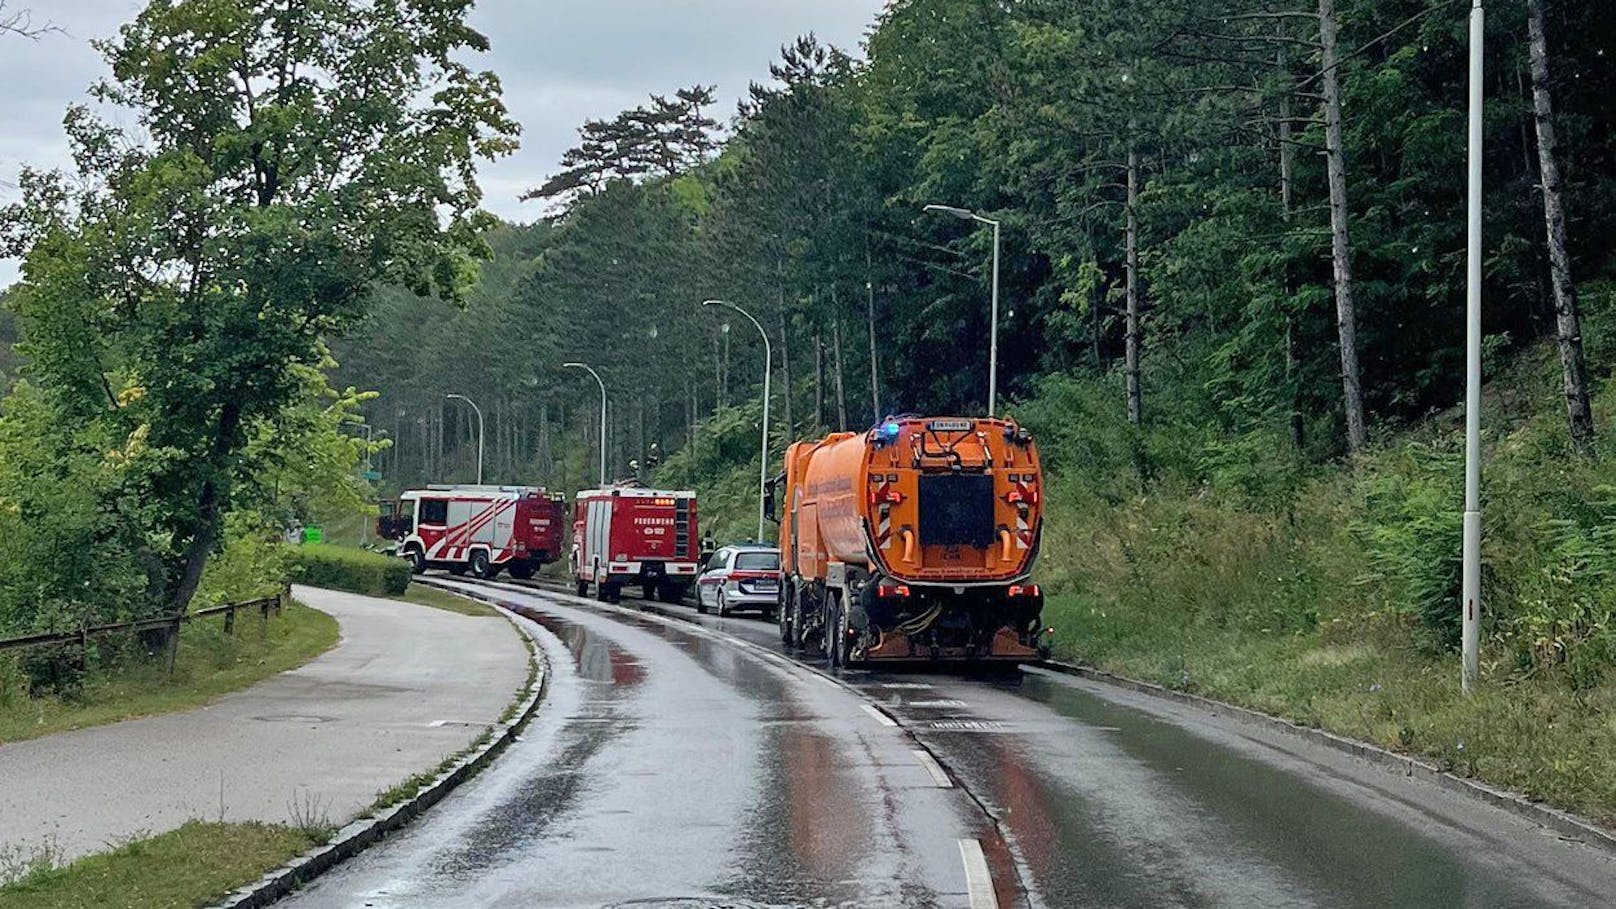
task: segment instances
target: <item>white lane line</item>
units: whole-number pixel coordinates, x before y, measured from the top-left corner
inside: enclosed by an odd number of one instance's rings
[[[862,705],[862,709],[884,726],[891,727],[897,726],[896,721],[882,711],[871,705]]]
[[[985,855],[979,841],[975,839],[960,839],[958,842],[966,878],[968,899],[971,909],[997,909],[998,905]]]
[[[933,756],[925,750],[915,749],[911,753],[933,779],[938,788],[953,788],[953,782]]]

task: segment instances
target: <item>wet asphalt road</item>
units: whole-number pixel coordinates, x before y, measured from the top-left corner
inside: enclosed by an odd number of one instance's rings
[[[1313,745],[1176,704],[1040,671],[982,677],[847,671],[832,679],[781,655],[772,624],[698,616],[685,607],[658,607],[673,618],[592,604],[565,596],[496,584],[487,591],[527,616],[552,668],[549,697],[519,743],[405,832],[323,878],[287,904],[305,906],[1118,906],[1589,906],[1610,904],[1616,892],[1616,861],[1590,847],[1562,840],[1523,820]]]

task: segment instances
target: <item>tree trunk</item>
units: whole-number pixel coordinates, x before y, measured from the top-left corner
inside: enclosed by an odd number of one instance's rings
[[[206,564],[217,542],[223,518],[223,496],[216,480],[211,477],[204,481],[198,496],[196,515],[184,555],[181,573],[169,605],[171,613],[181,616],[187,611],[199,585]],[[224,405],[220,413],[208,465],[217,474],[227,475],[226,460],[240,424],[241,413],[239,405],[232,402]]]
[[[1282,285],[1284,295],[1285,343],[1285,376],[1290,408],[1289,425],[1291,440],[1295,449],[1302,450],[1305,442],[1305,420],[1299,385],[1300,360],[1297,315],[1293,309],[1295,290],[1291,267],[1288,259],[1283,266]],[[1289,66],[1287,47],[1281,39],[1278,52],[1278,70],[1284,86],[1280,96],[1279,148],[1282,215],[1287,234],[1292,227],[1294,218],[1294,161],[1292,95],[1292,78]]]
[[[838,431],[846,432],[848,428],[843,361],[843,348],[839,313],[832,321],[834,379],[837,408]]]
[[[815,429],[816,434],[826,426],[824,413],[825,395],[824,356],[824,343],[821,333],[816,329],[814,339],[815,384],[814,397]]]
[[[781,329],[780,333],[781,343],[781,362],[783,374],[783,420],[788,441],[794,441],[796,437],[792,402],[794,394],[791,367],[789,317],[786,312],[784,302],[784,293],[782,288],[779,295],[779,305]]]
[[[1563,203],[1563,185],[1558,157],[1556,132],[1554,126],[1544,19],[1544,0],[1527,0],[1534,117],[1537,135],[1551,278],[1557,325],[1557,341],[1562,367],[1570,436],[1577,451],[1585,455],[1593,449],[1594,433],[1580,325],[1579,304],[1568,253],[1566,219]]]
[[[1319,19],[1322,54],[1322,89],[1325,120],[1327,169],[1331,213],[1332,255],[1343,388],[1343,397],[1349,447],[1353,453],[1361,452],[1367,445],[1356,334],[1356,320],[1344,153],[1335,0],[1319,0]]]
[[[1138,276],[1139,265],[1138,250],[1137,198],[1138,190],[1138,151],[1130,145],[1127,168],[1126,257],[1126,375],[1128,418],[1131,425],[1138,426],[1142,424],[1142,396],[1140,372],[1140,355],[1141,327]]]
[[[866,255],[866,272],[868,347],[870,364],[870,387],[872,398],[872,420],[877,424],[883,417],[880,399],[880,392],[878,362],[878,351],[876,331],[875,298],[873,288],[873,264],[867,238],[865,247]]]

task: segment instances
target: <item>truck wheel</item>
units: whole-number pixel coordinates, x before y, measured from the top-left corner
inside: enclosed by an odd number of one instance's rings
[[[778,612],[778,626],[782,644],[788,649],[793,646],[792,615],[792,603],[793,599],[789,591],[783,590],[780,596],[780,604]]]
[[[535,575],[535,567],[531,561],[523,560],[517,560],[510,563],[509,568],[511,576],[519,580],[529,580]]]
[[[470,569],[474,576],[481,579],[490,579],[497,573],[493,570],[487,551],[479,550],[472,554],[470,561]]]
[[[824,627],[822,631],[823,641],[823,651],[831,668],[838,668],[841,664],[841,639],[842,641],[839,595],[828,593]]]
[[[641,586],[642,595],[642,599],[649,602],[659,600],[659,591],[656,585],[648,583]]]
[[[576,596],[583,598],[587,598],[589,591],[589,582],[583,580],[579,580],[575,582]]]
[[[418,575],[423,574],[426,569],[426,563],[424,555],[420,549],[412,547],[406,550],[404,557],[409,564],[412,573]]]

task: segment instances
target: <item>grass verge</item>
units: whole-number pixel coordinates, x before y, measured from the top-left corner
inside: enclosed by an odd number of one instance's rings
[[[131,909],[209,905],[318,844],[318,834],[291,827],[253,823],[209,823],[194,821],[167,833],[131,842],[109,852],[87,857],[59,868],[38,869],[0,888],[0,907],[11,909],[76,909],[80,907],[117,907]]]
[[[1407,632],[1394,627],[1358,628],[1347,634],[1316,631],[1285,635],[1256,635],[1197,623],[1186,626],[1165,623],[1069,594],[1050,598],[1044,616],[1058,631],[1056,656],[1118,674],[1241,705],[1426,760],[1444,770],[1506,788],[1609,826],[1616,826],[1616,775],[1609,771],[1616,750],[1616,683],[1574,691],[1554,677],[1486,681],[1469,697],[1460,692],[1458,659],[1434,659],[1409,645]]]
[[[497,611],[484,603],[454,594],[442,589],[423,584],[412,584],[403,595],[393,598],[416,604],[469,616],[498,616]]]
[[[128,655],[90,672],[81,689],[71,696],[29,697],[20,680],[0,674],[0,744],[144,716],[191,709],[305,663],[334,646],[339,638],[338,624],[332,617],[294,601],[278,617],[272,615],[261,632],[257,615],[238,615],[235,636],[223,634],[221,617],[199,620],[182,631],[173,675],[169,674],[164,660]]]

